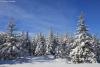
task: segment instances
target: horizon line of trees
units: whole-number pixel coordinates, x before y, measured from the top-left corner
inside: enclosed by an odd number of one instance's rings
[[[29,33],[27,32],[23,32],[20,34],[18,34],[14,33],[15,29],[15,24],[11,19],[8,25],[7,32],[8,33],[0,33],[0,60],[10,60],[15,59],[19,57],[35,56],[39,56],[52,55],[54,56],[54,59],[59,58],[67,59],[69,61],[73,63],[99,63],[100,61],[100,51],[99,53],[100,47],[100,41],[97,37],[92,35],[89,33],[88,32],[87,27],[86,27],[83,15],[81,13],[81,15],[79,19],[79,23],[77,29],[77,31],[74,37],[72,36],[68,36],[70,35],[66,34],[62,36],[56,35],[53,33],[52,28],[49,32],[48,36],[46,37],[44,34],[40,33],[35,36],[31,39],[30,40]]]

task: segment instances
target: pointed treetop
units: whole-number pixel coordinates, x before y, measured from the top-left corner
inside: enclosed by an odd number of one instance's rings
[[[53,33],[52,27],[50,27],[49,30],[49,35],[48,33],[49,38],[53,38],[54,34]]]
[[[21,35],[22,36],[26,35],[25,34],[22,30]]]
[[[23,40],[27,39],[26,38],[25,32],[21,32],[21,39]]]
[[[68,38],[68,34],[66,32],[64,35],[64,39],[67,39]]]
[[[81,33],[88,31],[84,22],[84,16],[82,11],[81,14],[79,18],[79,23],[78,28],[78,32]]]
[[[42,33],[40,31],[39,36],[42,37]]]
[[[26,32],[26,36],[28,37],[28,34],[30,33]]]
[[[38,41],[45,41],[45,38],[44,34],[43,34],[40,32],[37,37]]]
[[[39,39],[43,37],[43,35],[40,31],[40,34],[39,32],[37,36]]]
[[[9,26],[15,26],[14,18],[10,18],[8,25]]]
[[[13,18],[10,18],[8,25],[8,28],[7,28],[9,36],[12,36],[13,34],[14,29],[15,31],[15,23]]]
[[[80,17],[80,19],[84,19],[84,14],[85,13],[81,12]]]
[[[84,15],[82,11],[81,14],[79,18],[79,21],[81,25],[84,25]]]
[[[52,26],[51,28],[50,26],[49,33],[49,34],[53,34]]]

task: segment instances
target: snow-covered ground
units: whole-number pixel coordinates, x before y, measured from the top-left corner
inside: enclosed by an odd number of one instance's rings
[[[71,64],[59,63],[48,63],[44,62],[46,63],[34,63],[36,64],[32,63],[28,63],[18,64],[8,65],[10,64],[2,65],[0,67],[100,67],[99,64]]]
[[[82,67],[84,65],[80,65],[76,66],[78,65],[69,64],[67,64],[71,62],[69,62],[65,59],[59,59],[61,58],[57,59],[54,59],[53,56],[42,56],[40,57],[25,57],[27,58],[23,57],[25,58],[22,57],[22,58],[11,61],[10,60],[8,61],[0,61],[0,67],[65,67],[69,66],[67,67],[71,66],[69,67],[73,66],[76,67],[74,66],[78,67]],[[96,65],[97,65],[98,64],[93,64]],[[90,64],[90,66],[91,66],[91,65]],[[96,66],[96,67],[97,67],[98,66]]]
[[[22,67],[25,66],[23,67],[31,66],[29,67],[33,66],[37,66],[46,65],[50,64],[48,65],[57,64],[66,64],[67,63],[65,59],[54,59],[54,57],[50,55],[46,56],[42,56],[36,57],[22,57],[15,60],[1,61],[0,62],[0,67],[2,66],[6,67],[4,66],[11,67]]]

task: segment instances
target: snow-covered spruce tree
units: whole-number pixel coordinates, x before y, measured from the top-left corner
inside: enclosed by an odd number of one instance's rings
[[[46,43],[47,46],[46,51],[47,54],[55,55],[55,49],[57,45],[56,38],[56,37],[53,32],[52,29],[50,29],[48,37]]]
[[[35,55],[35,51],[37,46],[37,41],[39,41],[35,38],[37,37],[33,37],[32,41],[33,49],[33,55]]]
[[[97,62],[100,63],[100,45],[99,38],[98,40],[96,36],[93,36],[93,40],[91,42],[93,45],[96,56]]]
[[[13,20],[11,19],[8,26],[8,34],[7,32],[6,42],[5,43],[1,45],[0,50],[0,59],[3,60],[10,59],[14,59],[18,56],[19,52],[19,50],[17,46],[16,47],[17,43],[16,45],[17,40],[16,37],[13,32],[14,32],[15,28],[15,25]]]
[[[69,35],[65,34],[63,38],[61,46],[62,48],[62,55],[61,53],[62,57],[61,55],[62,58],[67,58],[68,60],[69,56],[69,55],[71,48],[72,39]]]
[[[46,42],[45,37],[41,32],[37,37],[37,45],[35,51],[35,55],[37,56],[41,56],[46,54]]]
[[[20,37],[19,38],[19,44],[20,52],[20,56],[25,56],[23,57],[28,56],[29,56],[27,44],[27,40],[26,33],[24,32],[22,32]]]
[[[61,58],[61,51],[62,47],[59,41],[60,38],[57,33],[57,36],[55,38],[55,42],[54,43],[55,47],[54,49],[55,55],[54,53],[54,58]]]
[[[91,42],[92,38],[93,37],[89,34],[88,34],[87,30],[88,31],[86,28],[86,24],[85,26],[83,15],[81,14],[78,27],[77,32],[74,43],[73,44],[73,48],[71,52],[70,51],[70,56],[72,59],[70,60],[74,63],[96,63],[97,61],[96,60],[96,56],[93,45]]]
[[[20,41],[21,45],[20,47],[21,51],[21,55],[24,56],[32,56],[33,54],[33,46],[30,39],[29,40],[29,36],[28,32],[24,33],[23,31],[22,36],[22,37]]]
[[[69,59],[69,55],[71,47],[71,45],[70,45],[72,41],[70,37],[66,34],[67,35],[65,35],[62,37],[63,36],[59,37],[59,38],[57,42],[58,45],[57,46],[55,49],[57,50],[55,50],[56,54],[56,58],[65,58]]]

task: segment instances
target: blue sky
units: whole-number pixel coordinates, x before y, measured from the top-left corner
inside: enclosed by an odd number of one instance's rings
[[[81,11],[85,12],[84,13],[85,19],[85,21],[88,27],[90,33],[95,34],[100,36],[100,31],[99,33],[100,25],[100,1],[98,0],[14,0],[12,1],[17,1],[15,2],[0,2],[0,31],[6,31],[6,27],[9,20],[9,18],[13,17],[16,23],[16,27],[18,31],[27,31],[31,33],[35,33],[42,32],[45,34],[47,34],[49,30],[50,27],[52,27],[54,31],[60,33],[58,34],[62,34],[66,32],[73,34],[74,32],[75,34],[76,29],[76,25],[79,23],[77,22]],[[7,1],[11,1],[11,0],[7,0]]]

